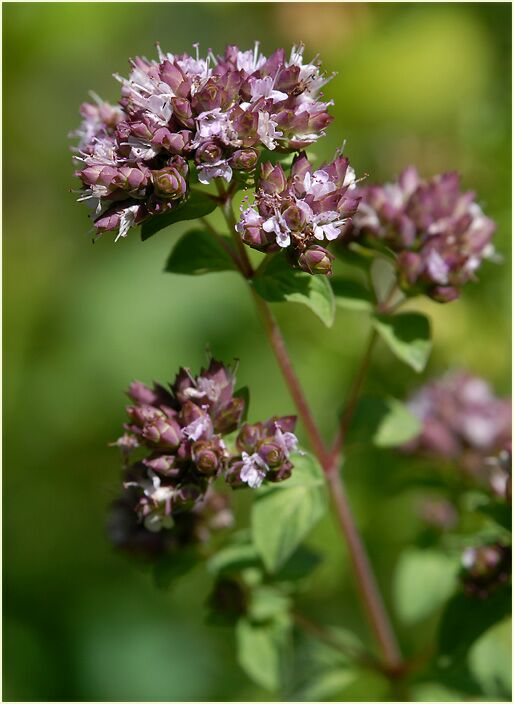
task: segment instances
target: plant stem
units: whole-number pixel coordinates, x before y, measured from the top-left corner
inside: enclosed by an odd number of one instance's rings
[[[332,500],[336,510],[336,516],[347,544],[350,557],[355,573],[361,599],[365,613],[382,652],[387,671],[394,676],[402,667],[402,658],[379,590],[363,543],[357,528],[337,465],[333,465],[332,470],[325,472]]]
[[[279,327],[267,303],[251,288],[253,298],[260,315],[270,343],[303,424],[313,450],[324,468],[330,460],[330,458],[322,438],[312,416],[309,405],[305,397],[300,383],[292,365]]]
[[[233,211],[232,204],[232,198],[230,192],[225,190],[221,179],[215,179],[216,185],[222,205],[221,206],[224,217],[237,250],[240,262],[240,268],[243,275],[248,279],[253,277],[254,271],[250,261],[244,244],[236,231],[236,222]]]
[[[340,527],[348,548],[364,610],[382,653],[385,671],[392,677],[397,677],[403,667],[400,653],[362,541],[358,532],[344,488],[339,469],[339,449],[334,453],[327,447],[317,427],[300,383],[292,365],[279,327],[267,303],[251,288],[253,298],[263,321],[266,333],[309,439],[311,446],[325,473],[328,488]],[[235,230],[235,221],[230,193],[226,192],[219,181],[217,184],[224,216],[228,227],[235,239],[241,263],[241,272],[248,281],[253,277],[254,271],[248,258],[245,247]],[[356,383],[350,398],[352,414],[366,373],[374,342],[369,346]]]

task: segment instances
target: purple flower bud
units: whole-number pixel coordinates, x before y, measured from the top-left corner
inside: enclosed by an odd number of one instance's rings
[[[258,154],[256,150],[251,148],[236,150],[230,159],[230,164],[235,170],[252,171],[255,167],[258,160]]]
[[[230,402],[216,413],[214,419],[214,424],[216,432],[227,434],[232,432],[238,428],[245,412],[245,402],[243,398],[238,397],[234,397]]]
[[[275,443],[267,441],[265,441],[258,446],[258,453],[271,470],[280,467],[286,458],[282,449]]]
[[[195,156],[195,160],[197,164],[213,164],[219,162],[223,157],[223,151],[217,143],[213,142],[206,142],[197,149]]]
[[[147,121],[141,120],[142,121],[137,121],[127,124],[129,131],[121,133],[119,131],[120,140],[126,140],[129,136],[130,133],[134,136],[143,140],[149,141],[152,139],[153,133]],[[122,126],[118,126],[119,130]],[[125,127],[123,124],[123,129]]]
[[[149,180],[149,171],[145,168],[141,169],[126,166],[118,168],[118,172],[113,182],[117,187],[130,192],[137,192],[141,190],[144,190]]]
[[[290,230],[295,232],[299,231],[303,229],[306,223],[306,215],[304,211],[300,209],[297,205],[291,205],[281,214]]]
[[[100,233],[115,230],[119,228],[121,220],[120,212],[110,212],[112,213],[107,213],[96,220],[95,221],[95,226],[98,233]]]
[[[145,405],[141,404],[136,406],[127,406],[126,411],[130,419],[138,426],[142,427],[147,423],[151,423],[160,419],[165,419],[166,417],[163,412],[151,405]]]
[[[210,112],[210,111],[221,108],[227,97],[226,93],[213,76],[203,87],[203,88],[194,95],[192,101],[192,106],[196,113]]]
[[[277,74],[274,81],[274,85],[275,89],[281,91],[289,93],[293,92],[295,95],[299,95],[303,90],[298,86],[299,82],[300,70],[299,66],[292,65],[282,68]]]
[[[146,441],[163,449],[176,449],[180,444],[182,437],[180,426],[173,420],[160,417],[145,424],[142,430],[142,436]]]
[[[174,166],[170,166],[157,171],[152,171],[152,178],[156,194],[163,199],[176,200],[185,196],[187,191],[187,184],[184,178]]]
[[[266,423],[266,427],[269,432],[275,432],[278,427],[283,433],[293,433],[295,429],[297,421],[297,416],[292,415],[288,416],[274,417]]]
[[[293,465],[290,461],[286,460],[280,465],[276,468],[270,471],[266,478],[269,482],[276,483],[283,481],[287,479],[292,475]]]
[[[158,397],[156,393],[142,382],[134,381],[130,385],[127,391],[128,396],[136,403],[144,405],[155,405],[158,401]]]
[[[287,180],[283,170],[280,164],[274,165],[270,162],[264,162],[261,166],[259,185],[266,194],[274,195],[283,192],[287,185]]]
[[[160,455],[151,459],[144,459],[143,464],[150,469],[167,477],[177,477],[180,473],[180,468],[174,466],[175,458],[173,455]]]
[[[241,460],[231,461],[231,463],[224,473],[224,479],[227,484],[233,489],[239,489],[244,487],[247,485],[241,479],[241,471],[243,467],[243,463]]]
[[[306,173],[311,173],[312,168],[306,156],[305,152],[302,152],[294,158],[291,170],[291,179],[294,184],[300,184],[300,194],[305,193],[304,184],[303,186]]]
[[[192,423],[205,415],[205,411],[200,408],[197,404],[190,400],[182,400],[182,408],[180,414],[180,420],[183,425],[188,425]]]
[[[208,475],[214,475],[221,465],[222,460],[226,452],[223,444],[217,437],[210,440],[197,442],[192,445],[192,458],[196,465],[198,470],[203,474]]]
[[[429,290],[429,296],[434,300],[441,303],[446,303],[455,300],[460,297],[460,292],[458,288],[449,286],[437,286]]]
[[[298,264],[301,269],[311,274],[322,274],[330,276],[332,273],[332,261],[336,257],[323,247],[316,245],[309,248],[298,257]]]
[[[238,136],[243,142],[243,146],[250,146],[256,142],[258,137],[257,133],[258,123],[258,114],[255,112],[251,112],[245,111],[239,108],[234,108],[231,112],[231,117],[232,125]]]
[[[195,123],[192,111],[191,104],[188,99],[176,97],[171,99],[171,104],[173,109],[173,113],[175,117],[181,124],[189,129],[194,129]]]
[[[244,424],[236,440],[236,445],[241,451],[245,451],[251,454],[256,450],[257,446],[261,439],[263,430],[262,424],[256,424],[252,425],[248,424]]]
[[[152,137],[151,142],[155,147],[160,147],[173,154],[180,154],[186,147],[190,140],[190,133],[185,130],[178,132],[172,132],[167,128],[162,127],[156,130]]]
[[[116,168],[100,164],[90,166],[78,172],[78,175],[86,185],[97,185],[110,186],[117,176],[118,172]]]
[[[164,60],[159,67],[159,71],[161,80],[169,85],[176,96],[184,98],[188,95],[190,87],[190,83],[186,80],[184,75],[180,68],[175,64],[167,60]]]

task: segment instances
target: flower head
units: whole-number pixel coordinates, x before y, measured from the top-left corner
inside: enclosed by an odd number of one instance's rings
[[[458,174],[452,171],[426,180],[421,179],[414,167],[408,167],[396,182],[359,188],[358,193],[362,199],[352,222],[351,238],[363,241],[373,247],[379,244],[387,247],[395,254],[400,286],[409,294],[422,292],[440,302],[448,302],[458,297],[462,285],[476,278],[476,272],[484,259],[494,258],[495,254],[491,241],[495,228],[494,222],[485,216],[475,199],[474,192],[461,192]]]
[[[257,42],[253,50],[244,51],[235,46],[228,46],[223,54],[216,56],[210,50],[205,57],[200,57],[197,46],[195,55],[165,53],[158,46],[158,60],[132,59],[129,77],[115,76],[121,85],[121,98],[118,106],[112,106],[94,96],[95,104],[84,104],[81,109],[83,124],[71,135],[79,139],[75,157],[80,167],[76,173],[84,185],[80,200],[89,201],[96,209],[95,227],[98,233],[117,229],[122,238],[130,228],[157,214],[176,208],[187,198],[189,186],[189,162],[194,163],[200,183],[207,183],[216,178],[232,181],[235,171],[251,171],[256,167],[258,149],[294,151],[313,143],[322,135],[331,118],[328,113],[329,102],[323,100],[320,90],[327,80],[316,61],[304,63],[303,47],[294,47],[289,57],[279,49],[268,58],[262,55]]]
[[[274,482],[288,479],[293,467],[289,454],[297,448],[297,440],[293,432],[296,418],[292,417],[276,418],[252,426],[241,424],[246,410],[244,398],[235,394],[235,371],[212,359],[208,367],[195,376],[187,368],[182,368],[169,388],[155,383],[153,389],[140,382],[133,382],[127,392],[131,402],[126,409],[129,420],[124,427],[124,435],[115,443],[122,451],[125,463],[124,497],[116,510],[124,515],[129,504],[135,513],[138,523],[149,532],[173,531],[181,515],[196,509],[204,503],[215,480],[220,477],[234,487],[246,485],[256,489],[265,480]],[[238,431],[235,448],[230,446],[224,438],[234,431]],[[129,520],[132,536],[141,534]],[[140,459],[133,460],[134,452]]]
[[[342,236],[358,206],[358,198],[354,197],[355,175],[346,158],[340,155],[332,162],[314,171],[305,154],[301,153],[294,161],[288,177],[280,164],[274,165],[269,162],[262,164],[258,188],[253,205],[243,205],[237,229],[244,242],[253,248],[266,252],[285,250],[294,265],[310,273],[330,274],[333,256],[320,243],[329,243]]]
[[[409,409],[423,422],[419,436],[404,447],[407,451],[454,460],[473,473],[485,474],[486,462],[490,456],[498,453],[510,443],[511,435],[511,399],[496,397],[487,382],[480,378],[464,372],[453,372],[431,382],[414,393],[408,402]]]

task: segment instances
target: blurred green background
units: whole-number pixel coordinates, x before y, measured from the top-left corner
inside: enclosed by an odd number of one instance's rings
[[[91,89],[112,102],[119,92],[112,72],[128,73],[127,58],[139,54],[154,56],[154,41],[173,53],[188,51],[194,41],[220,52],[227,42],[249,47],[259,38],[265,52],[303,40],[308,58],[320,51],[326,70],[338,72],[324,92],[335,101],[335,120],[314,152],[319,159],[329,157],[344,138],[356,172],[378,180],[392,177],[413,161],[425,175],[458,168],[466,187],[476,189],[485,212],[498,222],[496,245],[504,257],[503,265],[484,264],[478,285],[468,285],[461,300],[449,305],[421,304],[434,323],[435,349],[423,379],[458,365],[485,376],[501,394],[510,390],[510,10],[508,3],[374,4],[4,3],[3,8],[4,94],[4,552],[4,700],[263,700],[272,697],[249,682],[236,664],[231,631],[204,626],[204,601],[210,587],[200,566],[168,593],[156,591],[147,575],[113,552],[104,534],[106,508],[119,489],[119,457],[107,444],[118,436],[124,413],[123,390],[132,378],[170,380],[181,363],[199,369],[207,344],[220,359],[241,358],[239,381],[253,388],[250,419],[294,411],[260,328],[249,297],[233,273],[191,278],[161,274],[165,258],[184,225],[141,244],[136,231],[116,245],[109,235],[91,246],[87,208],[76,202],[67,134],[78,125],[78,107]],[[367,322],[355,313],[339,311],[335,326],[328,331],[314,316],[294,306],[276,309],[294,360],[325,435],[330,436],[366,337]],[[411,492],[392,491],[396,457],[384,454],[357,453],[346,465],[346,478],[357,517],[389,602],[392,571],[402,547],[415,541],[420,527]],[[357,606],[346,551],[328,518],[309,540],[327,557],[301,601],[301,610],[322,623],[353,627],[366,642],[368,635]],[[368,383],[369,390],[403,395],[422,381],[380,347]],[[434,627],[431,621],[414,629],[399,628],[403,649],[410,654],[428,642]],[[381,698],[383,684],[370,681],[354,698]]]

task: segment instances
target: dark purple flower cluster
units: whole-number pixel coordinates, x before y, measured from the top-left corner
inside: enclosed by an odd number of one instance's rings
[[[247,408],[245,400],[234,393],[235,373],[213,359],[208,368],[195,377],[186,369],[182,368],[169,390],[157,384],[150,388],[139,382],[134,382],[127,392],[133,403],[126,408],[130,420],[125,426],[126,432],[116,443],[121,449],[128,465],[133,452],[140,448],[144,449],[146,456],[128,467],[125,485],[126,495],[125,502],[134,506],[139,519],[147,530],[154,531],[174,527],[177,515],[201,505],[214,479],[221,477],[234,487],[247,485],[255,489],[265,481],[279,482],[289,477],[293,468],[289,456],[297,447],[297,439],[293,433],[296,417],[273,418],[261,424],[251,425],[242,423]],[[238,431],[233,444],[227,436]]]
[[[294,151],[315,143],[332,119],[326,109],[332,104],[321,99],[320,89],[329,79],[322,74],[317,60],[304,64],[302,46],[294,46],[288,58],[283,49],[278,49],[269,57],[262,56],[257,42],[254,51],[241,51],[237,46],[228,46],[223,55],[215,56],[210,50],[204,59],[197,55],[163,53],[159,48],[158,61],[139,57],[131,62],[132,70],[128,78],[116,76],[123,86],[120,107],[113,107],[95,97],[96,105],[86,103],[81,109],[83,123],[74,135],[79,138],[77,159],[83,162],[77,174],[85,188],[81,200],[90,200],[97,207],[95,225],[97,232],[118,230],[118,237],[125,237],[130,227],[154,215],[173,209],[187,197],[190,171],[189,160],[194,162],[200,182],[207,183],[216,177],[231,181],[234,171],[252,171],[256,166],[259,148]]]
[[[486,598],[496,589],[510,580],[512,565],[512,554],[511,547],[497,543],[493,544],[466,548],[461,559],[462,567],[461,578],[465,592],[471,596],[482,598]]]
[[[137,511],[141,497],[138,483],[144,480],[146,469],[142,463],[136,463],[125,470],[124,478],[126,483],[131,485],[126,487],[121,497],[111,505],[107,526],[108,534],[115,547],[137,557],[153,559],[163,555],[170,555],[186,547],[208,543],[213,533],[232,527],[234,523],[234,517],[230,505],[229,497],[209,488],[202,501],[194,505],[190,511],[184,511],[174,514],[172,528],[165,530],[148,530],[140,519]]]
[[[409,167],[400,176],[397,182],[359,188],[358,193],[362,198],[353,222],[351,236],[373,246],[377,243],[395,252],[400,285],[407,294],[423,293],[440,302],[447,302],[458,298],[461,285],[475,278],[475,273],[484,259],[496,257],[491,240],[496,227],[494,222],[484,215],[472,192],[460,192],[459,175],[453,171],[423,181],[414,167]]]
[[[280,164],[274,165],[269,162],[262,164],[254,205],[243,204],[240,220],[237,227],[243,241],[251,247],[264,252],[285,251],[293,265],[312,274],[331,274],[333,255],[320,242],[330,242],[340,238],[357,208],[359,200],[355,195],[355,174],[345,157],[338,155],[333,162],[314,170],[305,154],[301,153],[294,161],[288,178]]]
[[[416,392],[408,402],[408,407],[422,422],[422,429],[418,437],[405,446],[406,451],[455,460],[468,469],[483,472],[487,458],[498,453],[511,442],[511,399],[496,397],[485,380],[464,372],[453,372],[427,384]]]

